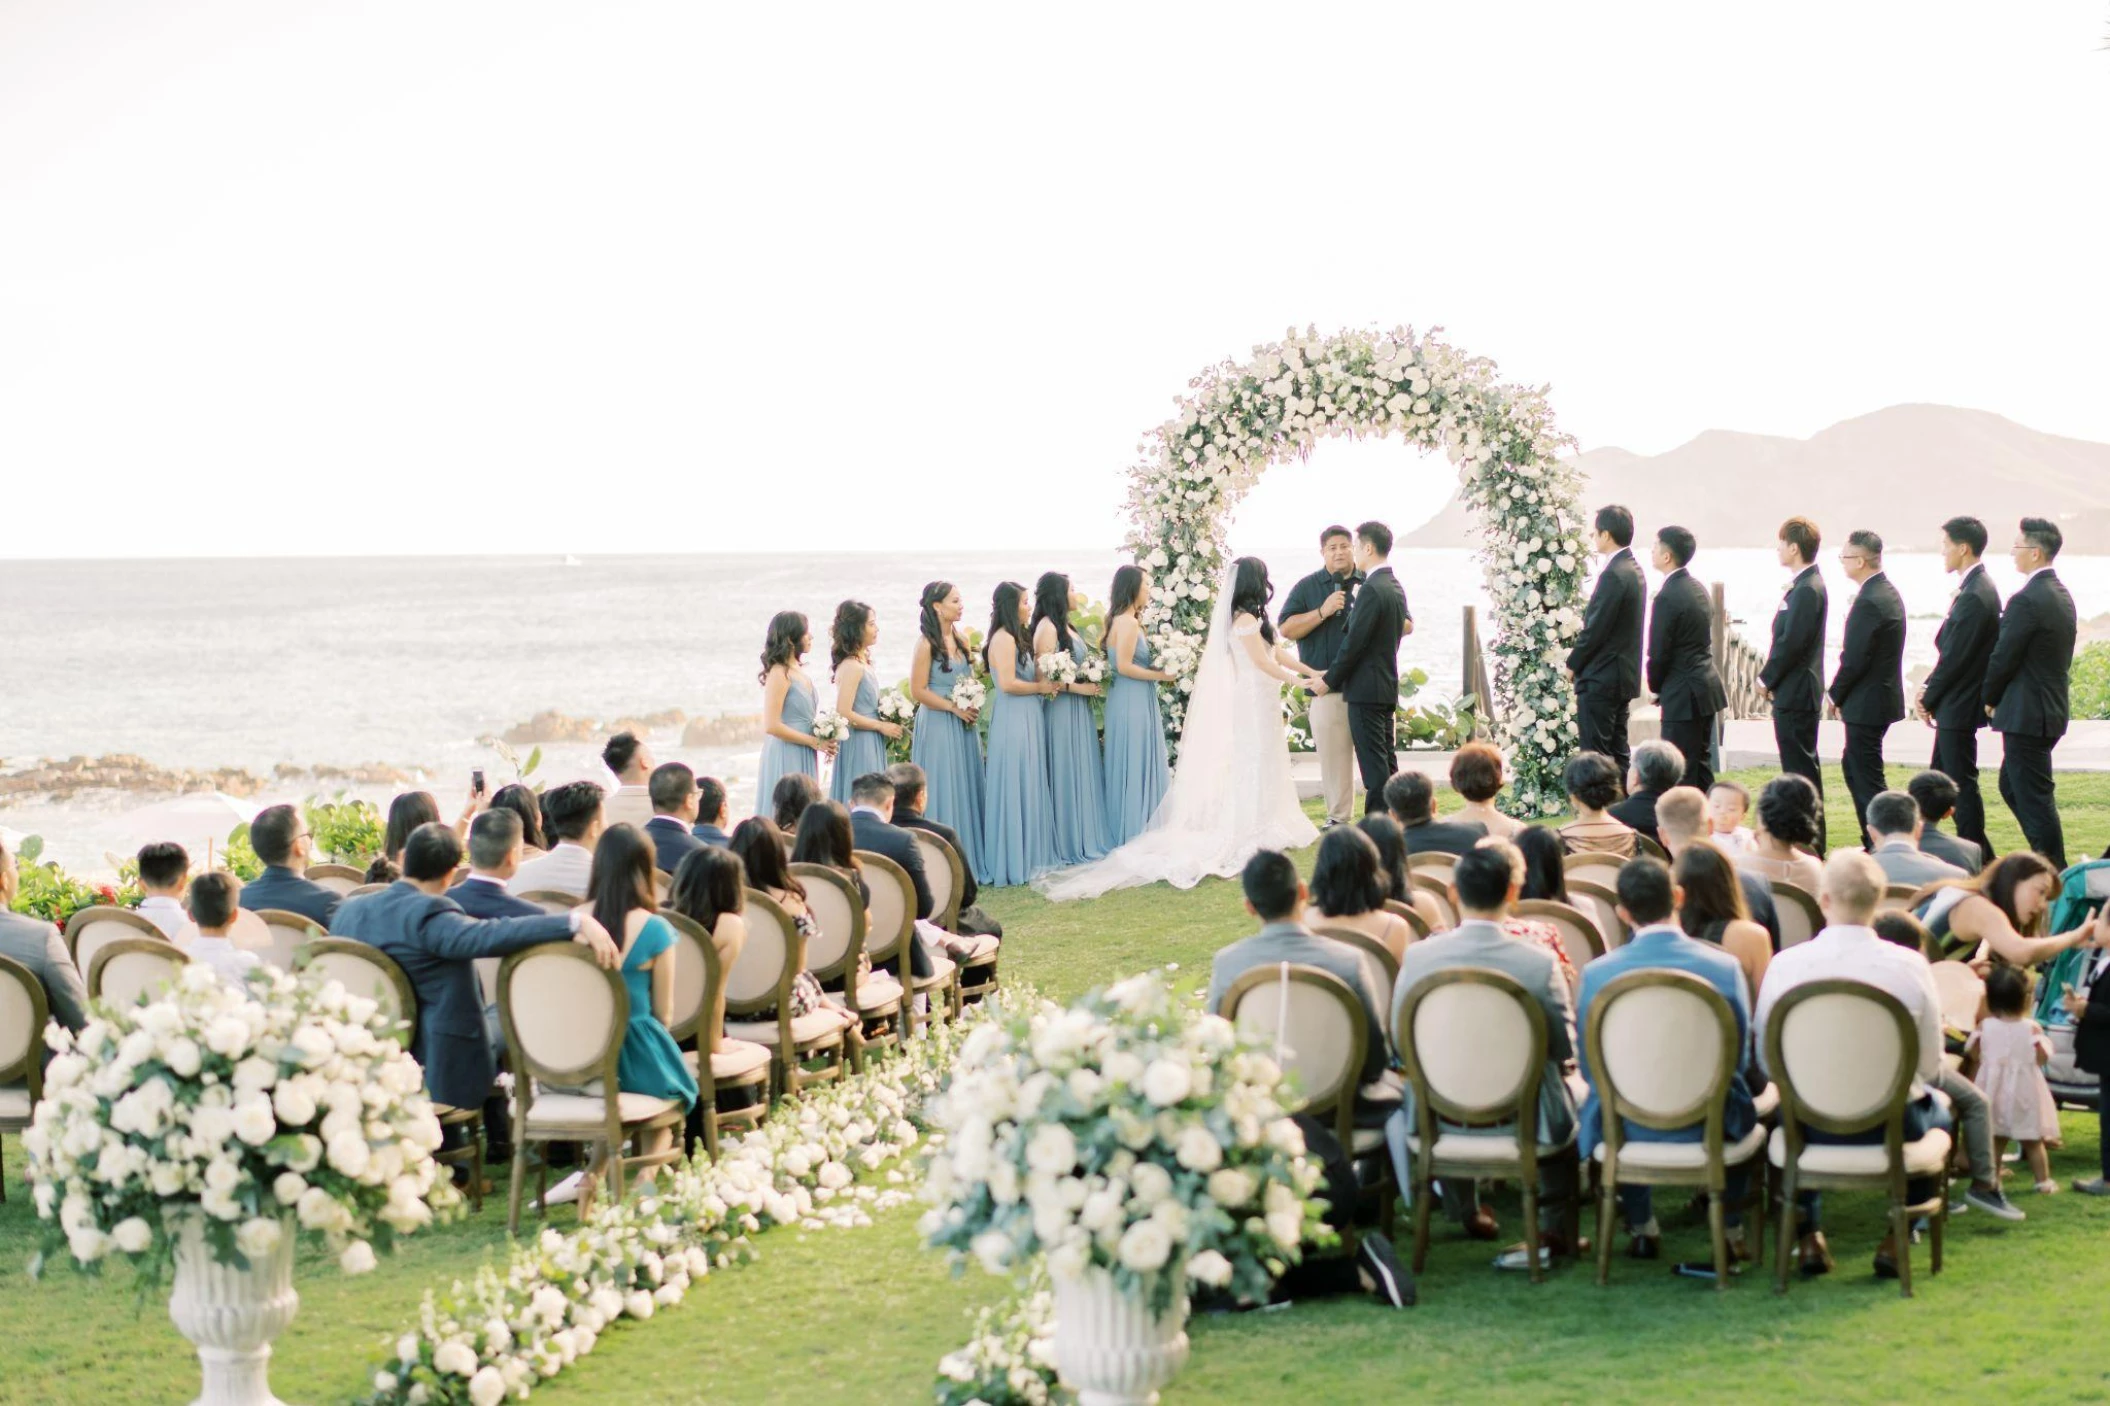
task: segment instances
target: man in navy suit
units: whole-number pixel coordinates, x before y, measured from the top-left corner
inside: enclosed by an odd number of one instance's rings
[[[516,872],[523,857],[523,826],[517,814],[501,807],[480,812],[470,825],[468,850],[471,873],[446,892],[471,918],[488,919],[544,915],[544,909],[507,891],[506,884]]]
[[[907,762],[889,766],[887,774],[896,787],[891,819],[896,828],[921,829],[938,836],[963,857],[967,852],[958,833],[947,825],[930,819],[924,812],[928,786],[926,774],[918,764]],[[962,861],[961,931],[1001,935],[1001,928],[970,926],[969,910],[975,909],[978,899],[978,886],[972,868]]]
[[[1904,718],[1902,658],[1906,633],[1906,612],[1900,595],[1883,570],[1881,537],[1870,530],[1853,531],[1840,555],[1842,567],[1859,588],[1848,611],[1840,659],[1828,694],[1847,732],[1841,767],[1853,800],[1862,847],[1867,848],[1867,808],[1872,799],[1887,788],[1882,748],[1889,725]]]
[[[1653,555],[1654,566],[1666,575],[1651,612],[1646,670],[1648,684],[1660,704],[1660,738],[1676,747],[1687,762],[1683,782],[1704,792],[1712,789],[1715,719],[1728,700],[1714,661],[1713,606],[1707,589],[1686,570],[1696,551],[1696,540],[1690,530],[1674,525],[1659,529]]]
[[[312,839],[300,810],[293,805],[275,805],[260,811],[250,825],[250,845],[266,866],[262,874],[242,886],[239,901],[241,907],[251,911],[278,910],[296,913],[329,930],[341,896],[305,878],[303,872],[312,858]]]
[[[1986,669],[1999,629],[2002,602],[1981,561],[1989,535],[1980,519],[1956,516],[1943,525],[1941,551],[1945,569],[1960,574],[1959,585],[1936,637],[1937,661],[1921,687],[1917,701],[1920,714],[1935,733],[1930,769],[1954,781],[1955,838],[1975,846],[1981,859],[1993,853],[1984,828],[1984,807],[1978,779],[1978,732],[1987,722],[1981,701]],[[1976,873],[1981,864],[1974,862],[1961,866]],[[1923,835],[1921,848],[1929,848]]]
[[[920,847],[906,830],[892,823],[896,792],[894,781],[884,772],[873,772],[853,778],[851,789],[851,822],[855,849],[875,853],[894,862],[909,874],[914,891],[917,918],[930,919],[935,901],[929,887]]]
[[[729,834],[725,827],[727,819],[727,792],[722,782],[713,777],[697,777],[696,781],[698,800],[697,820],[690,831],[695,838],[707,845],[725,849],[729,844]]]
[[[436,822],[420,826],[407,840],[402,863],[404,877],[381,892],[346,901],[339,910],[332,935],[364,941],[386,953],[404,970],[416,994],[419,1018],[411,1050],[425,1070],[427,1090],[436,1103],[463,1108],[484,1106],[486,1131],[494,1154],[511,1143],[503,1095],[493,1093],[499,1055],[486,1022],[484,1001],[473,963],[477,958],[502,957],[543,942],[571,939],[590,947],[602,968],[616,969],[622,954],[585,906],[565,914],[491,919],[471,918],[447,893],[447,882],[462,858],[461,844],[447,825]]]
[[[654,814],[643,826],[643,832],[654,844],[656,869],[671,875],[687,855],[705,847],[705,842],[691,833],[699,815],[700,794],[693,771],[685,764],[673,762],[660,765],[649,775],[648,790]]]
[[[1578,751],[1597,751],[1612,759],[1623,777],[1629,768],[1628,717],[1631,703],[1640,693],[1642,633],[1646,607],[1646,587],[1643,574],[1630,549],[1634,530],[1632,512],[1622,505],[1606,505],[1595,514],[1596,550],[1607,557],[1586,609],[1582,627],[1567,657],[1566,667],[1574,683],[1577,701]]]
[[[1804,776],[1819,790],[1818,845],[1824,849],[1825,834],[1822,803],[1823,778],[1816,751],[1824,693],[1821,656],[1824,644],[1828,609],[1827,589],[1815,563],[1821,540],[1817,526],[1807,518],[1793,517],[1779,528],[1777,559],[1794,574],[1773,619],[1770,648],[1759,679],[1772,704],[1773,727],[1782,772]]]
[[[1999,775],[1999,792],[2014,814],[2031,848],[2062,871],[2067,863],[2061,820],[2056,808],[2051,753],[2068,726],[2070,714],[2069,678],[2077,631],[2077,614],[2072,598],[2051,567],[2064,542],[2060,528],[2047,518],[2023,518],[2013,548],[2014,566],[2028,578],[2005,606],[1981,696],[1995,730],[2003,735],[2003,758]]]

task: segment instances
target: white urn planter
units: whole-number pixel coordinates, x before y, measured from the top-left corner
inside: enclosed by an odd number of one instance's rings
[[[169,1311],[176,1328],[196,1347],[202,1369],[202,1389],[192,1406],[285,1406],[268,1388],[268,1365],[274,1339],[291,1323],[300,1302],[291,1282],[295,1229],[289,1222],[272,1252],[252,1258],[249,1270],[215,1262],[197,1215],[186,1215],[173,1223],[175,1272]]]
[[[1074,1280],[1056,1280],[1055,1358],[1062,1382],[1077,1394],[1079,1406],[1151,1406],[1159,1400],[1159,1390],[1174,1378],[1188,1359],[1189,1343],[1185,1328],[1189,1304],[1183,1287],[1164,1314],[1153,1315],[1144,1296],[1120,1290],[1109,1271],[1095,1266]],[[1162,1272],[1178,1274],[1184,1286],[1184,1271],[1175,1264]]]

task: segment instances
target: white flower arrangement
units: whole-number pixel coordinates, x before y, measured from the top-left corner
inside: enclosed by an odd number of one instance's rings
[[[966,1039],[953,1080],[931,1109],[945,1140],[930,1162],[923,1195],[933,1206],[920,1225],[927,1240],[996,1273],[1022,1274],[1041,1256],[1058,1283],[1098,1266],[1110,1270],[1117,1284],[1163,1311],[1188,1278],[1250,1298],[1264,1298],[1273,1279],[1311,1242],[1330,1239],[1311,1194],[1321,1178],[1277,1095],[1282,1071],[1260,1048],[1240,1040],[1230,1023],[1173,998],[1163,973],[1150,972],[1094,992],[1065,1011],[1048,1003],[982,1024]]]
[[[1037,1262],[1021,1292],[1005,1305],[983,1307],[975,1313],[972,1335],[964,1346],[939,1360],[936,1399],[939,1406],[1047,1406],[1058,1399],[1059,1380],[1053,1345],[1054,1302],[1044,1263]]]
[[[53,1023],[45,1034],[53,1056],[25,1143],[38,1216],[51,1223],[38,1264],[62,1244],[79,1265],[91,1267],[115,1252],[143,1265],[151,1281],[170,1258],[179,1221],[196,1214],[215,1261],[240,1265],[272,1251],[284,1234],[305,1232],[327,1244],[347,1274],[372,1269],[376,1252],[459,1204],[459,1195],[431,1158],[442,1138],[419,1068],[372,997],[349,994],[339,981],[264,968],[240,986],[225,985],[204,962],[186,965],[168,994],[144,1006],[121,1010],[98,1002],[78,1036]]]
[[[1183,721],[1186,695],[1191,692],[1205,642],[1202,635],[1167,629],[1154,636],[1151,641],[1154,667],[1173,676],[1173,691],[1166,701],[1169,709],[1177,709]]]
[[[963,712],[981,713],[987,702],[987,688],[976,674],[966,673],[954,683],[951,693],[952,702],[957,709]]]
[[[905,728],[913,727],[916,705],[904,690],[897,686],[881,691],[876,707],[876,715],[880,720],[896,724]]]
[[[820,709],[816,713],[809,731],[818,742],[839,744],[848,737],[850,729],[846,719],[833,709]]]
[[[1146,434],[1129,477],[1130,548],[1157,583],[1143,620],[1155,650],[1170,631],[1193,635],[1205,629],[1216,581],[1226,558],[1226,525],[1231,510],[1268,466],[1309,453],[1321,437],[1398,436],[1416,447],[1448,454],[1478,525],[1484,576],[1496,610],[1489,643],[1494,698],[1478,700],[1480,715],[1498,721],[1510,755],[1512,808],[1521,814],[1552,814],[1565,804],[1559,773],[1574,745],[1573,690],[1561,667],[1567,645],[1580,628],[1586,545],[1578,500],[1580,479],[1560,456],[1574,445],[1557,430],[1543,389],[1500,384],[1494,362],[1459,352],[1432,332],[1347,330],[1323,336],[1310,327],[1253,350],[1250,360],[1207,367],[1176,401],[1176,415]],[[1174,688],[1162,698],[1168,743],[1175,751],[1184,720],[1187,689]]]
[[[1106,682],[1109,672],[1109,663],[1105,655],[1101,653],[1088,651],[1083,659],[1078,665],[1078,681],[1093,685],[1102,685]]]
[[[1065,650],[1041,654],[1035,657],[1036,678],[1044,682],[1051,682],[1066,686],[1077,681],[1079,677],[1079,667],[1073,655]]]

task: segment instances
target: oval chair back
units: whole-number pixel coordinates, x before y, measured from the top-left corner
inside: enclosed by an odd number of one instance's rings
[[[1550,923],[1556,930],[1572,965],[1578,971],[1604,952],[1604,939],[1595,919],[1575,905],[1554,900],[1533,899],[1519,901],[1514,908],[1514,916]]]
[[[558,1088],[578,1088],[600,1079],[611,1099],[618,1087],[616,1061],[629,1018],[629,996],[620,972],[602,970],[583,946],[572,942],[550,942],[520,950],[503,959],[499,979],[500,1014],[516,1080],[531,1080]]]
[[[725,973],[725,1007],[729,1016],[744,1016],[774,1007],[787,1023],[791,979],[804,965],[805,943],[788,911],[766,895],[749,888],[744,895],[743,915],[748,937],[730,971]]]
[[[871,892],[866,921],[866,948],[875,966],[885,962],[898,962],[904,990],[909,990],[910,971],[908,964],[915,919],[914,886],[906,871],[886,857],[869,851],[856,851]]]
[[[29,1126],[35,1106],[42,1096],[43,1034],[48,1016],[48,998],[40,980],[27,966],[10,958],[0,956],[0,1129],[18,1131]],[[0,1167],[0,1190],[4,1190],[5,1171]]]
[[[564,914],[585,903],[583,896],[559,890],[544,889],[525,892],[518,896],[525,901],[534,904],[550,914]]]
[[[1596,880],[1570,875],[1567,880],[1569,904],[1591,919],[1597,928],[1605,951],[1622,945],[1632,936],[1628,926],[1618,913],[1616,895],[1612,888]]]
[[[286,971],[294,970],[295,955],[305,943],[325,935],[322,926],[299,914],[282,910],[255,910],[256,925],[239,923],[233,936],[235,947],[256,951],[265,963]]]
[[[1877,911],[1910,911],[1913,899],[1919,892],[1918,886],[1900,883],[1891,883],[1886,886],[1885,891],[1877,906]]]
[[[1887,1120],[1898,1125],[1917,1066],[1919,1033],[1913,1018],[1895,996],[1861,982],[1835,979],[1806,982],[1787,991],[1773,1005],[1765,1032],[1767,1064],[1780,1086],[1783,1123],[1839,1134],[1860,1132]]]
[[[1966,1035],[1976,1029],[1982,1017],[1984,997],[1984,981],[1963,961],[1946,960],[1930,963],[1930,969],[1939,996],[1943,1022],[1949,1028]]]
[[[1415,941],[1429,937],[1431,931],[1425,918],[1409,904],[1396,899],[1387,899],[1385,905],[1386,911],[1405,920],[1415,934]]]
[[[1276,1061],[1297,1080],[1303,1111],[1333,1124],[1344,1149],[1353,1143],[1353,1104],[1367,1052],[1366,1022],[1361,1001],[1344,980],[1320,968],[1283,963],[1256,967],[1237,977],[1220,1000],[1218,1012],[1243,1034],[1273,1043]]]
[[[1429,875],[1448,888],[1459,857],[1449,852],[1432,851],[1413,854],[1409,857],[1408,864],[1410,876]]]
[[[1391,997],[1398,978],[1399,962],[1384,943],[1362,932],[1343,926],[1328,924],[1314,927],[1315,934],[1335,940],[1355,948],[1362,962],[1375,1004],[1380,1011],[1389,1010]]]
[[[1645,834],[1636,834],[1636,855],[1654,858],[1667,864],[1671,861],[1666,849],[1656,840]]]
[[[965,886],[964,865],[960,856],[944,838],[932,832],[911,827],[907,830],[921,852],[926,880],[933,899],[932,921],[947,931],[956,931]]]
[[[349,865],[326,863],[311,865],[305,872],[304,877],[338,895],[348,896],[363,885],[364,871]]]
[[[1739,1067],[1737,1017],[1717,990],[1690,973],[1666,969],[1632,971],[1611,981],[1593,996],[1584,1038],[1604,1113],[1605,1137],[1614,1158],[1626,1119],[1653,1130],[1670,1131],[1705,1122],[1705,1141],[1718,1149],[1729,1081]]]
[[[126,938],[101,944],[89,968],[86,983],[89,997],[123,1009],[155,995],[175,981],[190,958],[183,951],[158,935],[153,938]]]
[[[699,923],[683,914],[663,910],[660,915],[675,932],[673,990],[667,1027],[678,1044],[694,1037],[698,1051],[707,1056],[718,1042],[717,1020],[705,1021],[705,1010],[722,985],[717,949]]]
[[[1581,877],[1611,886],[1615,884],[1617,874],[1627,861],[1624,857],[1605,851],[1585,850],[1565,853],[1562,858],[1564,872],[1571,878]]]
[[[1783,880],[1773,880],[1771,886],[1780,927],[1780,949],[1785,951],[1789,947],[1807,941],[1824,927],[1824,918],[1815,896],[1802,887]]]
[[[160,928],[135,911],[109,906],[97,906],[76,911],[65,925],[64,940],[78,970],[84,978],[100,948],[110,942],[141,937],[166,939]]]
[[[340,983],[348,994],[374,999],[389,1018],[400,1025],[397,1038],[407,1047],[413,1042],[417,1017],[417,1005],[413,988],[405,972],[387,953],[363,941],[325,937],[312,939],[305,943],[301,954],[305,971],[317,972]]]
[[[854,880],[830,866],[810,863],[795,863],[790,870],[806,890],[806,905],[819,930],[819,935],[809,939],[806,957],[807,967],[821,982],[843,981],[849,1005],[855,1010],[855,980],[859,957],[864,953],[866,916],[864,900]]]
[[[384,891],[391,885],[384,883],[376,882],[374,883],[363,883],[350,890],[346,897],[353,898],[363,897]]]
[[[1416,1090],[1417,1112],[1432,1137],[1435,1118],[1463,1124],[1497,1124],[1523,1115],[1536,1127],[1538,1090],[1546,1056],[1547,1034],[1543,1009],[1512,976],[1488,968],[1446,968],[1423,978],[1402,998],[1394,1033],[1397,1049]]]
[[[1424,873],[1414,873],[1411,878],[1412,887],[1418,893],[1425,893],[1431,897],[1439,915],[1440,925],[1435,931],[1449,931],[1458,925],[1458,915],[1449,895],[1449,881]]]

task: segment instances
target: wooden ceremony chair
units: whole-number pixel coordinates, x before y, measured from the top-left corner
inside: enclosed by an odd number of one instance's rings
[[[1516,917],[1547,922],[1555,927],[1571,963],[1578,972],[1605,951],[1604,937],[1595,919],[1576,905],[1555,900],[1532,899],[1519,901],[1513,911]]]
[[[962,858],[944,838],[932,832],[912,827],[905,827],[919,848],[924,865],[926,881],[933,898],[932,922],[949,932],[957,931],[961,903],[965,889],[965,870]]]
[[[99,949],[107,943],[132,938],[150,938],[167,942],[166,934],[150,920],[133,910],[109,906],[97,906],[76,911],[67,921],[63,935],[67,949],[84,981]]]
[[[1892,911],[1910,911],[1913,900],[1919,892],[1919,886],[1901,883],[1892,883],[1887,885],[1877,907],[1877,912]]]
[[[1624,919],[1619,916],[1616,892],[1612,887],[1592,879],[1569,875],[1566,880],[1570,905],[1591,919],[1596,926],[1604,950],[1608,951],[1625,943],[1631,936],[1631,931]]]
[[[1450,884],[1459,856],[1448,852],[1436,851],[1427,851],[1410,855],[1408,861],[1410,879],[1425,875],[1435,879],[1447,889]]]
[[[1809,940],[1825,926],[1825,919],[1816,897],[1804,888],[1784,880],[1772,880],[1771,888],[1780,925],[1779,949],[1783,950]]]
[[[900,1010],[904,993],[895,977],[879,968],[860,974],[866,946],[867,912],[863,897],[852,879],[830,866],[796,862],[789,869],[806,890],[806,904],[821,933],[808,941],[807,970],[825,985],[840,983],[845,1007],[857,1014],[867,1042],[900,1047],[904,1042]],[[859,1062],[853,1049],[853,1063]]]
[[[766,1110],[772,1058],[768,1046],[727,1038],[723,1032],[725,1008],[724,974],[716,944],[695,920],[677,912],[660,913],[676,933],[674,988],[669,1028],[679,1045],[694,1040],[694,1050],[684,1049],[684,1057],[698,1081],[703,1141],[710,1158],[718,1158],[721,1130],[727,1126],[758,1127]],[[757,1101],[739,1109],[721,1112],[716,1105],[718,1092],[742,1088],[760,1089]]]
[[[189,960],[188,955],[157,933],[153,938],[124,938],[101,943],[85,974],[88,997],[119,1008],[135,1006],[173,983]]]
[[[1330,924],[1323,924],[1313,929],[1314,933],[1346,944],[1357,949],[1371,986],[1374,1002],[1380,1011],[1389,1011],[1391,996],[1398,979],[1399,961],[1381,941],[1352,928]]]
[[[303,877],[341,896],[349,896],[362,886],[364,881],[364,871],[349,865],[330,863],[310,865]]]
[[[1425,918],[1409,904],[1396,899],[1387,899],[1385,905],[1386,911],[1400,917],[1408,923],[1414,934],[1414,940],[1418,941],[1430,937],[1431,931]]]
[[[748,933],[745,945],[725,977],[726,1036],[767,1047],[772,1057],[772,1100],[796,1093],[809,1084],[841,1079],[846,1066],[849,1028],[856,1020],[852,1013],[829,1006],[794,1018],[791,1012],[792,980],[806,963],[806,940],[786,910],[765,895],[751,889],[744,894],[743,916]]]
[[[961,969],[943,950],[931,951],[932,971],[929,976],[916,977],[912,971],[915,927],[915,902],[913,884],[906,871],[883,856],[865,850],[856,852],[872,894],[867,913],[867,949],[875,968],[892,961],[904,993],[902,1018],[905,1035],[913,1038],[919,1025],[941,1018],[938,1005],[943,998],[946,1019],[957,1019],[961,1008]],[[923,995],[931,1006],[928,1015],[918,1016],[913,997]]]
[[[40,980],[25,964],[0,955],[0,1133],[25,1131],[31,1124],[34,1109],[42,1096],[42,1072],[45,1049],[44,1033],[48,1017],[48,998]],[[4,1144],[0,1144],[0,1204],[5,1202]]]
[[[1564,853],[1562,860],[1564,872],[1570,879],[1583,878],[1611,887],[1616,887],[1616,876],[1628,859],[1606,851],[1584,850]]]
[[[264,963],[289,972],[294,970],[296,955],[303,945],[326,935],[323,926],[300,914],[282,910],[254,910],[255,924],[238,921],[232,934],[233,945],[244,950],[254,951]]]
[[[1458,926],[1459,916],[1449,894],[1449,880],[1440,880],[1427,873],[1417,872],[1411,875],[1411,887],[1415,892],[1426,894],[1432,899],[1440,918],[1440,925],[1435,931],[1448,931]]]

